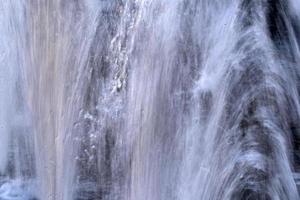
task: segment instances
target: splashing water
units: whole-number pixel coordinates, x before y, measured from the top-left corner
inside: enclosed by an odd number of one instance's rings
[[[50,1],[38,0],[0,0],[0,199],[31,200],[35,199],[64,200],[86,200],[90,199],[113,200],[240,200],[244,199],[269,200],[299,200],[300,178],[300,97],[299,43],[300,33],[300,3],[296,0],[143,0],[54,0]]]

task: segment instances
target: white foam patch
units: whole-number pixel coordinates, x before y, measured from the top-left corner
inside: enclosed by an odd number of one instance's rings
[[[37,199],[34,194],[34,184],[32,181],[26,182],[24,182],[20,180],[9,180],[11,181],[4,182],[0,187],[0,200],[35,200]]]

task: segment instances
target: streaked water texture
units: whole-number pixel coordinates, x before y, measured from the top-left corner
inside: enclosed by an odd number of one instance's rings
[[[300,185],[300,0],[0,0],[0,200],[299,200]]]

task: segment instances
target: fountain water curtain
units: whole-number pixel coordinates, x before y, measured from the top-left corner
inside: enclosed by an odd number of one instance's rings
[[[83,0],[0,0],[0,200],[7,200],[247,200],[299,200],[300,185],[300,0]]]

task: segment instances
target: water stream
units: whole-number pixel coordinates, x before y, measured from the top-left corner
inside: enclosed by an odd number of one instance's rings
[[[0,200],[299,200],[300,186],[300,0],[93,0],[0,0]]]

